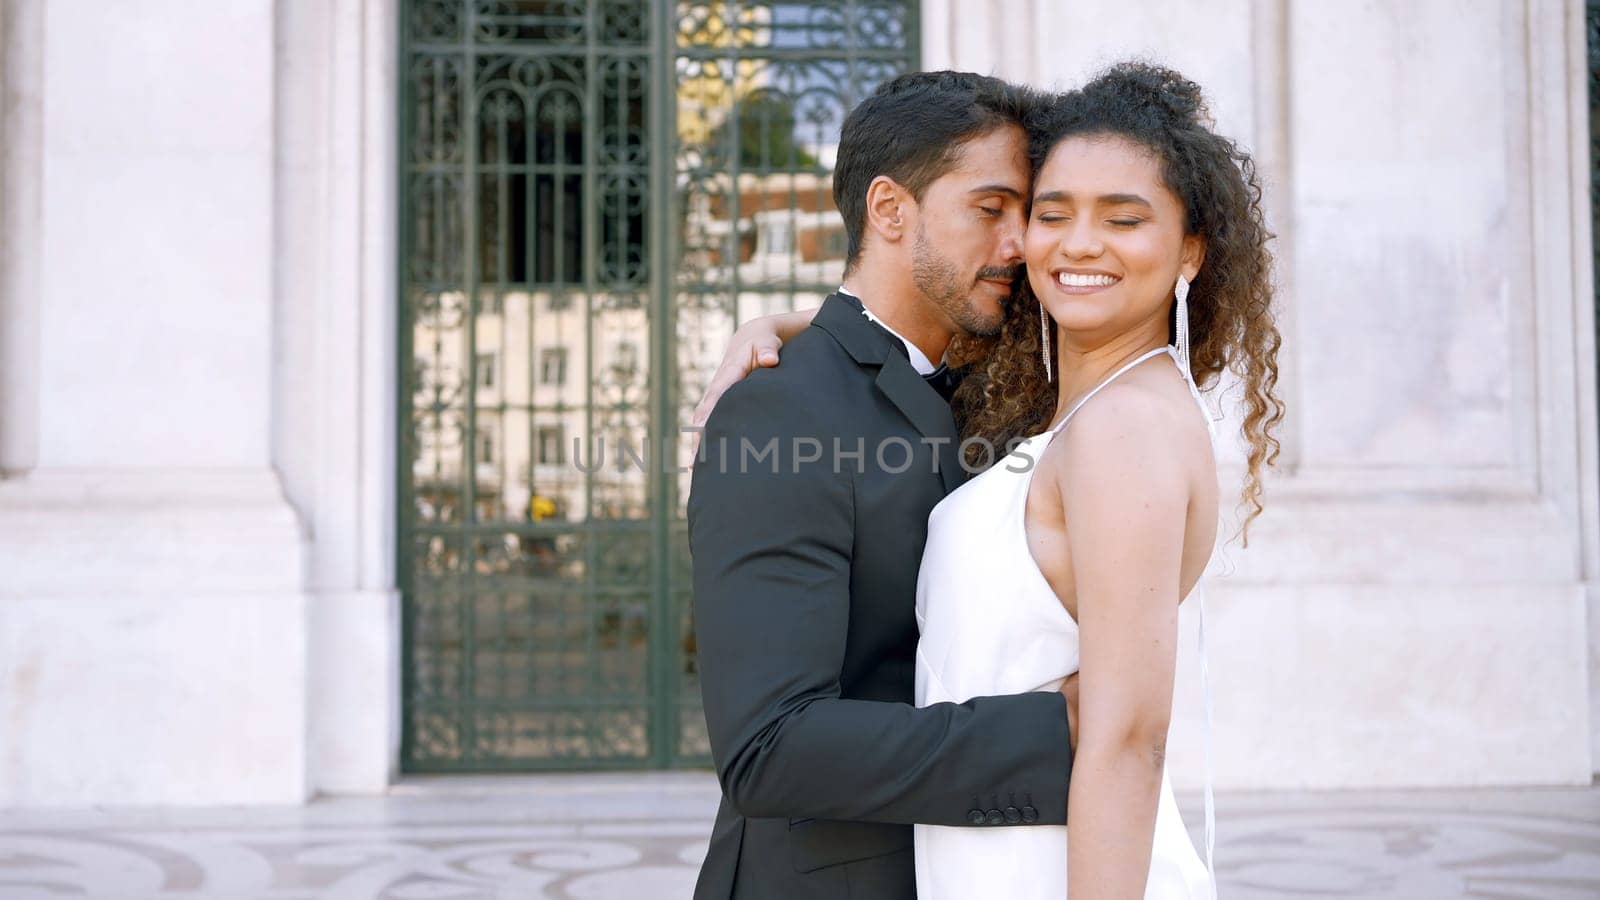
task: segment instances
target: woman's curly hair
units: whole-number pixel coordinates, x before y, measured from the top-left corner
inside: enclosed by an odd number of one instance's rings
[[[1056,145],[1073,136],[1120,136],[1152,151],[1161,165],[1164,182],[1187,211],[1186,232],[1204,238],[1205,258],[1188,294],[1192,376],[1201,388],[1213,388],[1225,368],[1242,380],[1246,410],[1241,431],[1248,445],[1248,474],[1240,502],[1245,510],[1244,529],[1262,511],[1262,468],[1275,464],[1281,446],[1274,433],[1285,411],[1275,391],[1278,375],[1277,352],[1281,343],[1272,308],[1271,259],[1258,179],[1252,159],[1232,141],[1213,132],[1200,88],[1173,70],[1145,63],[1127,62],[1114,66],[1078,90],[1063,93],[1029,114],[1029,158],[1036,174]],[[1045,378],[1040,356],[1042,338],[1036,297],[1024,279],[1006,306],[1002,329],[996,338],[970,339],[953,352],[972,362],[971,373],[956,394],[955,403],[964,439],[982,438],[989,447],[1002,447],[1043,430],[1054,413],[1058,392]],[[980,441],[967,444],[969,466],[993,460]]]

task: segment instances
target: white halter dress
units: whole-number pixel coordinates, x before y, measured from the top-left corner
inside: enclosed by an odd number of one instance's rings
[[[1079,629],[1032,558],[1025,534],[1024,514],[1034,466],[1049,442],[1096,393],[1133,367],[1165,352],[1183,369],[1180,352],[1166,346],[1147,353],[1113,374],[1077,403],[1056,427],[1025,440],[1014,452],[949,495],[932,510],[917,590],[916,613],[921,636],[916,656],[916,705],[948,701],[960,703],[979,696],[1055,690],[1079,668]],[[1059,826],[954,827],[916,825],[914,862],[920,900],[968,900],[981,895],[1015,900],[1062,900],[1067,897],[1067,827]],[[1185,830],[1168,779],[1163,772],[1146,900],[1210,900],[1215,896],[1211,865],[1201,860]],[[1212,813],[1208,745],[1206,799],[1206,860],[1211,859]],[[1182,373],[1210,429],[1212,421],[1186,370]],[[1202,686],[1205,682],[1203,601],[1201,639]],[[1209,746],[1210,694],[1205,699]]]

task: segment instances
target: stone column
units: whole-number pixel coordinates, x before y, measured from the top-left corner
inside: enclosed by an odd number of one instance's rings
[[[400,600],[396,589],[394,539],[397,381],[396,194],[398,0],[279,0],[278,11],[276,174],[276,298],[273,447],[287,492],[314,535],[307,560],[310,609],[308,635],[310,778],[313,790],[335,793],[383,792],[398,769],[400,721]]]
[[[3,282],[8,339],[33,348],[33,379],[6,368],[6,421],[20,409],[22,445],[5,444],[10,467],[28,470],[0,485],[0,734],[0,806],[297,802],[307,794],[305,534],[281,487],[272,459],[274,6],[270,0],[209,4],[154,0],[108,4],[86,0],[8,0],[6,97],[37,97],[38,151],[14,139],[15,108],[8,102],[4,185],[37,184],[36,216],[8,190],[4,223],[8,247],[29,248],[37,268]],[[14,332],[19,289],[31,289],[38,322]]]

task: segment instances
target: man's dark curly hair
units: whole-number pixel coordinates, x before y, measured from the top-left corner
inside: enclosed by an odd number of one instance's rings
[[[1205,258],[1188,295],[1192,374],[1198,386],[1212,387],[1226,368],[1242,381],[1246,410],[1241,430],[1248,446],[1248,477],[1242,495],[1247,525],[1261,511],[1262,467],[1274,464],[1281,448],[1274,433],[1285,411],[1276,393],[1280,339],[1272,308],[1270,238],[1261,207],[1261,190],[1252,159],[1232,141],[1215,133],[1199,87],[1173,70],[1145,63],[1127,62],[1114,66],[1085,85],[1035,109],[1028,122],[1031,161],[1036,175],[1053,149],[1072,136],[1112,136],[1126,139],[1154,153],[1166,184],[1187,211],[1186,232],[1204,238]],[[1058,399],[1039,362],[1042,338],[1036,298],[1024,279],[1008,304],[1000,335],[975,349],[980,358],[955,398],[964,438],[982,437],[994,448],[1044,430]],[[969,448],[969,463],[977,465],[984,457],[977,443]]]

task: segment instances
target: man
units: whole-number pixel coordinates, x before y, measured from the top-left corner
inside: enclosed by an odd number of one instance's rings
[[[940,360],[956,333],[994,333],[1020,264],[1029,173],[1021,124],[1027,94],[992,77],[943,72],[910,74],[889,82],[850,113],[842,129],[833,187],[849,240],[844,285],[785,348],[782,366],[760,369],[727,390],[706,423],[688,508],[696,600],[696,632],[706,716],[723,795],[695,898],[914,898],[911,823],[999,827],[1064,823],[1071,759],[1066,704],[1057,692],[981,698],[959,705],[911,706],[917,633],[913,606],[929,511],[964,478]]]

